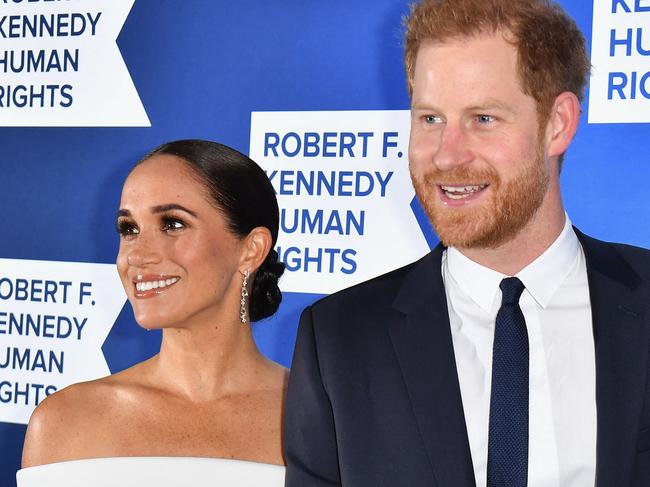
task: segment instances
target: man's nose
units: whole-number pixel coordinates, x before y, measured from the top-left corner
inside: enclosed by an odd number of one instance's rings
[[[440,131],[437,149],[433,155],[433,162],[440,171],[448,171],[465,164],[469,163],[473,158],[473,154],[469,147],[468,137],[463,128],[449,123]]]

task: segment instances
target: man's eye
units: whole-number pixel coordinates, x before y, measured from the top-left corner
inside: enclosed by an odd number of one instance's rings
[[[441,123],[441,119],[439,116],[433,115],[425,115],[424,118],[425,123],[430,124],[436,124]]]
[[[185,223],[181,220],[176,218],[164,218],[163,223],[162,230],[166,232],[173,232],[182,229],[186,227]]]
[[[479,123],[484,124],[492,122],[496,121],[495,117],[489,115],[481,114],[476,116],[476,118]]]
[[[131,222],[123,220],[119,220],[116,224],[116,230],[121,237],[125,238],[133,236],[138,234],[139,230],[136,225]]]

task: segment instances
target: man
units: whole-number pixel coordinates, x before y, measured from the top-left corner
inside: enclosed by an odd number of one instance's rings
[[[650,341],[650,251],[591,239],[573,228],[563,208],[559,180],[562,159],[576,131],[589,65],[581,32],[559,7],[544,0],[425,0],[413,9],[407,25],[405,58],[411,96],[410,170],[416,192],[443,244],[420,261],[326,298],[303,311],[287,396],[285,436],[288,487],[327,486],[635,486],[650,485],[650,399],[648,350]]]

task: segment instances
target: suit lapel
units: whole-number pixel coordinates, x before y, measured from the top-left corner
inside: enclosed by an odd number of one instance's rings
[[[648,290],[634,271],[610,245],[590,238],[576,230],[585,252],[588,276],[595,346],[596,368],[597,440],[597,458],[596,485],[631,485],[633,468],[636,455],[636,446],[645,391],[648,366],[649,324],[645,322],[645,301],[648,297]]]
[[[473,470],[454,355],[445,294],[441,273],[441,258],[444,248],[439,245],[435,250],[417,263],[408,274],[393,305],[395,309],[403,314],[403,320],[392,323],[390,330],[391,337],[406,385],[418,426],[438,485],[460,487],[475,485]]]

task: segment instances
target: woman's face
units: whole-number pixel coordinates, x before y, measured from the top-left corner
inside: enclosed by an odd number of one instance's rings
[[[238,267],[242,253],[242,242],[228,230],[224,217],[210,202],[207,190],[192,174],[184,161],[172,155],[156,155],[136,167],[128,177],[123,188],[117,222],[120,239],[117,268],[138,323],[146,329],[174,326],[186,327],[195,322],[221,320],[236,320],[239,312],[239,295],[242,278]]]

